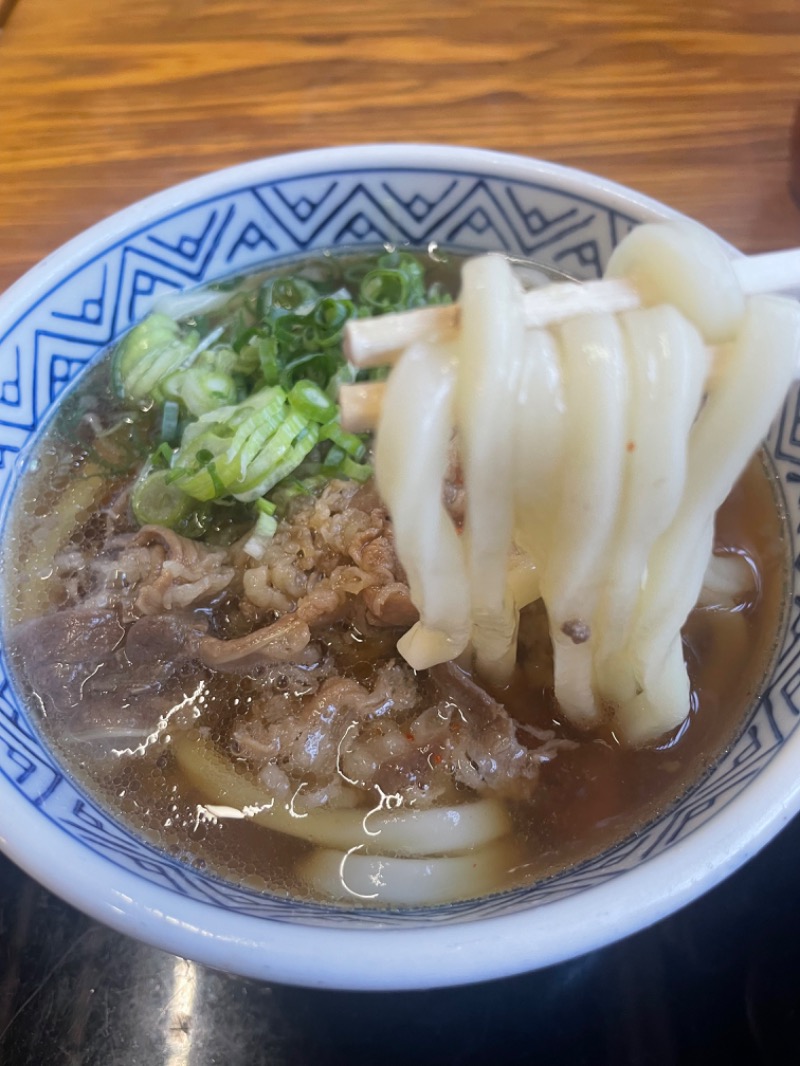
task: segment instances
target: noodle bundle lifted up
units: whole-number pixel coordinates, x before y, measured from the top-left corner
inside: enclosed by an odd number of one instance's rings
[[[620,736],[633,745],[646,742],[677,726],[689,712],[690,687],[682,650],[681,627],[700,596],[712,556],[714,516],[769,426],[796,372],[800,347],[800,309],[794,300],[771,296],[744,297],[725,251],[701,229],[654,224],[634,230],[611,257],[608,275],[632,279],[645,306],[624,312],[582,314],[549,329],[526,329],[522,290],[507,259],[490,254],[463,265],[458,334],[417,341],[404,351],[389,377],[377,432],[375,467],[379,490],[391,513],[396,545],[420,619],[397,644],[410,665],[419,670],[471,653],[479,673],[502,685],[513,669],[520,609],[540,597],[547,611],[554,654],[556,699],[575,725],[592,726],[609,713]],[[455,447],[467,497],[463,527],[458,529],[443,503],[442,486]]]

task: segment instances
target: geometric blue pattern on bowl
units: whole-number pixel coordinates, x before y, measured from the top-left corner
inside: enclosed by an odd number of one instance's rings
[[[147,312],[158,296],[309,252],[392,243],[424,248],[433,242],[458,252],[496,250],[531,259],[585,280],[600,276],[611,250],[636,222],[635,216],[541,182],[467,171],[454,167],[383,167],[330,170],[242,186],[182,206],[129,231],[50,284],[30,306],[23,307],[0,341],[0,501],[6,514],[16,461],[62,392],[100,352]],[[634,837],[573,870],[538,885],[481,901],[448,905],[446,916],[435,908],[420,913],[346,912],[330,906],[292,903],[230,884],[179,862],[141,840],[103,810],[59,768],[3,672],[0,676],[0,772],[46,818],[111,864],[189,899],[216,904],[230,911],[282,921],[329,925],[397,925],[482,918],[565,898],[662,853],[690,835],[741,792],[778,753],[800,717],[800,609],[792,602],[783,643],[769,689],[751,713],[738,742],[679,805]],[[792,531],[797,530],[800,475],[800,406],[794,389],[773,429],[767,446],[780,478]]]

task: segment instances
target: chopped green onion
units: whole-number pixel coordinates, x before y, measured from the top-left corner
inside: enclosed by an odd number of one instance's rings
[[[111,365],[118,394],[153,411],[141,452],[151,456],[135,487],[134,510],[139,521],[158,521],[189,536],[207,536],[222,543],[226,537],[238,538],[256,515],[250,540],[262,548],[294,495],[316,493],[333,476],[363,481],[371,477],[366,439],[342,430],[336,401],[340,384],[379,378],[389,372],[384,368],[358,371],[342,358],[342,335],[347,320],[450,300],[438,282],[427,286],[421,258],[405,251],[392,251],[365,262],[332,264],[323,259],[322,270],[249,283],[218,306],[213,291],[178,321],[162,313],[151,314],[119,343]]]
[[[277,528],[277,521],[275,517],[262,512],[258,517],[255,529],[255,533],[262,538],[271,538],[274,534]]]
[[[334,332],[340,331],[354,311],[354,304],[348,299],[341,299],[330,296],[322,299],[316,305],[313,312],[314,321],[324,330]]]
[[[168,480],[169,471],[164,469],[150,471],[139,478],[132,491],[131,504],[135,518],[141,525],[154,524],[173,529],[193,510],[194,502],[191,498]]]
[[[186,369],[181,369],[169,375],[161,384],[161,392],[168,400],[181,403],[190,415],[198,417],[235,401],[237,388],[233,376],[199,366],[193,366]]]
[[[315,351],[308,353],[303,353],[286,362],[281,375],[281,384],[288,388],[295,377],[295,372],[301,369],[305,378],[315,377],[321,384],[327,382],[333,372],[333,361],[330,356],[322,352]]]
[[[369,464],[354,462],[349,456],[345,456],[340,465],[337,471],[342,477],[364,483],[371,478],[373,474],[373,467]]]
[[[208,500],[229,494],[246,501],[256,499],[294,469],[317,443],[319,432],[306,418],[291,407],[282,388],[268,387],[241,405],[223,408],[200,419],[186,432],[174,464],[172,479],[178,482],[183,491],[200,500]]]
[[[317,384],[301,378],[292,388],[288,395],[289,402],[296,411],[309,419],[322,424],[327,423],[336,413],[336,406],[329,397]]]
[[[181,366],[197,347],[200,336],[195,330],[183,338],[179,325],[163,314],[153,313],[128,333],[116,350],[113,363],[113,375],[117,391],[125,397],[140,402],[149,398],[160,399],[157,395],[158,386],[165,377]]]
[[[268,545],[276,532],[278,523],[275,517],[262,511],[258,517],[255,527],[243,547],[244,551],[254,559],[259,560],[264,556]]]
[[[323,469],[327,471],[336,470],[346,457],[345,451],[336,445],[332,445],[328,451],[323,462]]]
[[[298,477],[291,474],[284,478],[271,492],[271,498],[276,506],[276,516],[284,516],[291,501],[299,496],[309,496],[321,491],[330,479],[330,474],[322,472],[308,476]],[[303,468],[303,464],[295,469],[299,470]]]
[[[361,437],[343,430],[338,419],[332,419],[323,426],[320,432],[320,440],[330,440],[345,453],[357,460],[361,460],[366,453],[366,445]]]
[[[262,286],[259,296],[259,311],[263,318],[271,312],[286,314],[293,312],[300,312],[311,309],[319,298],[315,286],[310,282],[300,277],[291,276],[284,278],[277,278],[271,279]]]
[[[408,298],[408,285],[405,275],[398,270],[378,269],[367,274],[361,283],[360,292],[361,297],[370,308],[380,312],[386,312],[392,309],[405,306]]]
[[[309,423],[295,412],[291,412],[260,453],[249,466],[245,476],[230,490],[237,499],[248,501],[262,496],[296,468],[317,442],[319,431],[315,424]]]
[[[344,384],[352,384],[356,379],[359,372],[351,363],[347,362],[341,365],[330,378],[325,388],[326,393],[335,401],[338,398],[340,386]]]
[[[173,450],[167,442],[162,442],[150,457],[150,464],[155,467],[170,467],[173,455]]]

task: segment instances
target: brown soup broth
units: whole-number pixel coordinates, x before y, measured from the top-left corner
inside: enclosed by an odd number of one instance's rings
[[[762,689],[777,650],[786,599],[787,547],[784,523],[765,458],[756,455],[717,514],[715,548],[733,550],[745,557],[757,575],[755,599],[737,611],[695,609],[684,627],[684,646],[692,689],[690,716],[675,733],[648,747],[633,750],[618,744],[611,728],[588,740],[560,717],[550,689],[541,690],[534,713],[540,724],[550,713],[560,732],[578,741],[578,747],[564,752],[543,770],[537,800],[539,816],[527,830],[537,842],[528,866],[529,876],[542,877],[596,855],[660,816],[711,768],[741,732],[746,714]],[[535,703],[521,685],[506,696],[506,706],[515,717],[526,721]]]
[[[553,698],[549,657],[521,661],[511,687],[495,695],[518,721],[550,730],[577,743],[543,766],[533,802],[511,805],[519,846],[514,874],[499,874],[496,891],[549,876],[603,852],[659,816],[706,772],[735,739],[772,663],[784,611],[788,545],[767,462],[756,456],[717,515],[716,547],[738,552],[747,559],[758,579],[754,600],[736,611],[694,610],[685,628],[684,640],[692,688],[692,713],[676,734],[651,747],[633,751],[620,746],[610,728],[582,734],[563,720]],[[176,732],[200,730],[223,750],[231,751],[231,734],[240,712],[258,695],[258,678],[219,674],[199,665],[186,669],[180,679],[183,694],[192,693],[201,678],[206,688],[200,714],[175,717],[162,737],[139,754],[115,755],[95,745],[76,742],[56,713],[38,716],[42,730],[78,781],[141,836],[191,864],[258,889],[305,899],[309,890],[296,882],[292,870],[311,845],[244,820],[211,820],[198,815],[210,798],[183,781],[169,743]],[[47,560],[68,541],[91,550],[103,533],[98,515],[109,508],[132,474],[122,469],[96,478],[96,458],[76,428],[81,411],[109,405],[106,362],[87,376],[85,389],[72,395],[47,432],[14,502],[4,551],[5,632],[24,620],[60,606],[62,593]],[[380,660],[393,655],[398,630],[374,630],[371,644],[345,624],[332,626],[322,635],[343,674],[368,684]],[[225,596],[206,609],[219,636],[239,624]],[[21,687],[35,708],[23,655],[13,662]],[[155,429],[146,419],[130,431],[150,446]],[[115,516],[119,530],[135,528],[129,515]],[[237,773],[249,769],[233,757]],[[530,626],[542,625],[542,618],[530,617]]]

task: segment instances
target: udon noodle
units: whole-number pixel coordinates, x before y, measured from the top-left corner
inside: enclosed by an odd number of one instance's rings
[[[397,545],[421,619],[397,644],[415,670],[459,656],[471,648],[477,670],[499,684],[509,680],[515,659],[519,611],[540,597],[546,607],[553,647],[556,701],[573,722],[586,728],[608,713],[628,743],[645,743],[676,727],[689,713],[690,691],[680,630],[699,597],[712,559],[714,515],[765,433],[798,367],[800,312],[794,300],[765,296],[744,299],[725,253],[702,230],[654,225],[637,229],[613,255],[608,273],[633,276],[651,306],[621,314],[585,314],[551,330],[524,328],[521,287],[505,257],[489,256],[467,262],[462,272],[460,332],[456,340],[417,343],[404,353],[390,376],[377,436],[376,477],[393,519]],[[457,533],[441,499],[451,439],[457,439],[466,490],[464,530]],[[719,558],[713,561],[716,579],[739,584],[747,572]]]

